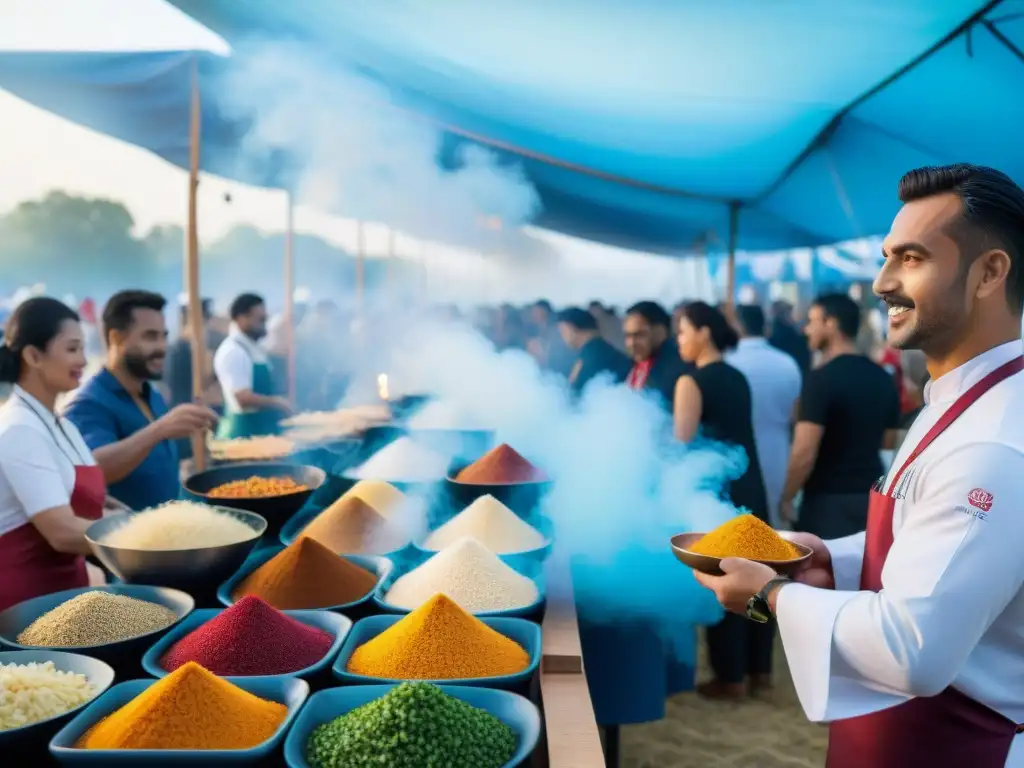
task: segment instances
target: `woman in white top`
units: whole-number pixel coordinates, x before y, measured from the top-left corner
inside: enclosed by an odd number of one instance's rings
[[[57,397],[78,387],[86,365],[83,334],[77,313],[53,298],[37,297],[20,304],[9,319],[0,352],[0,382],[16,384],[10,397],[0,408],[0,611],[31,597],[89,585],[83,554],[90,552],[83,534],[91,522],[102,517],[106,495],[105,479],[75,425],[54,414]]]

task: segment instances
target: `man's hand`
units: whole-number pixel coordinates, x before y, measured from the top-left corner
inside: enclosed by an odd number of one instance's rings
[[[834,578],[832,568],[831,556],[822,540],[813,534],[802,532],[787,532],[782,535],[789,541],[808,547],[812,550],[812,555],[805,563],[803,568],[792,575],[795,581],[815,587],[829,589],[834,589]]]
[[[721,576],[712,576],[695,571],[695,576],[698,582],[714,592],[717,599],[727,611],[746,616],[749,599],[760,592],[769,581],[777,575],[771,567],[745,559],[732,557],[722,559],[720,566],[725,575]]]
[[[161,439],[179,439],[191,436],[196,433],[210,429],[216,425],[218,418],[214,412],[205,406],[185,403],[175,407],[154,423],[160,431]]]
[[[796,518],[794,504],[792,500],[787,501],[781,501],[779,509],[780,517],[782,521],[791,526]]]

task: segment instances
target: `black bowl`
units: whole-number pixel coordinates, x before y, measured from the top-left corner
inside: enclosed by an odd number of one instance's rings
[[[276,536],[285,522],[306,503],[309,498],[326,480],[326,472],[316,467],[279,462],[269,463],[261,462],[220,466],[193,475],[184,482],[183,488],[186,495],[199,502],[249,511],[258,514],[267,521],[267,536]],[[306,490],[270,497],[248,498],[216,498],[209,496],[209,492],[219,486],[229,482],[255,477],[267,478],[290,477],[296,482],[306,486]]]
[[[145,550],[116,547],[104,543],[103,539],[130,519],[131,513],[116,514],[97,521],[86,530],[86,538],[95,555],[105,567],[124,583],[148,584],[179,589],[194,595],[205,592],[215,595],[216,588],[240,567],[255,547],[267,527],[267,521],[255,513],[243,510],[220,507],[216,511],[236,518],[253,529],[253,538],[231,544],[203,547],[200,542],[195,542],[195,548],[174,550]]]
[[[468,465],[456,465],[450,470],[446,479],[446,485],[453,510],[460,511],[482,496],[490,494],[525,520],[531,521],[536,519],[538,510],[543,499],[553,487],[553,480],[541,480],[529,482],[480,484],[461,482],[454,478]]]
[[[406,420],[422,409],[425,405],[433,399],[433,396],[425,394],[408,394],[387,400],[393,416],[396,421],[402,421]]]
[[[113,667],[119,678],[131,678],[140,676],[141,657],[152,644],[194,609],[194,601],[191,596],[179,590],[153,586],[118,584],[65,590],[29,599],[13,606],[0,613],[0,644],[16,650],[57,650],[86,655],[101,660]],[[37,619],[68,600],[90,591],[102,591],[134,598],[162,605],[172,610],[178,619],[165,628],[124,640],[102,645],[64,648],[51,648],[24,645],[17,643],[17,636]]]

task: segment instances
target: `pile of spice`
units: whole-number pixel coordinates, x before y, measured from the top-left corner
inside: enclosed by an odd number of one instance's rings
[[[309,537],[301,537],[244,578],[231,595],[236,602],[247,596],[257,596],[278,610],[295,610],[328,608],[357,601],[369,594],[377,585],[377,575],[339,556]]]
[[[539,600],[539,590],[532,580],[513,569],[475,539],[466,537],[443,549],[418,567],[397,579],[386,594],[386,601],[395,606],[412,610],[418,608],[438,593],[442,593],[454,600],[465,610],[474,613],[502,611],[526,607]]]
[[[23,645],[59,648],[95,646],[118,642],[163,629],[176,622],[178,618],[172,610],[163,605],[102,591],[88,591],[62,603],[33,622],[17,636],[17,642]]]
[[[209,446],[212,457],[217,460],[230,461],[264,461],[282,458],[293,452],[296,446],[293,441],[279,436],[259,436],[250,438],[238,438],[230,440],[209,440]]]
[[[509,726],[486,711],[448,695],[435,685],[423,682],[400,683],[383,696],[315,729],[307,744],[307,759],[312,768],[348,768],[355,766],[375,765],[384,768],[424,768],[429,765],[447,768],[501,768],[514,756],[517,745],[516,734]]]
[[[438,594],[376,637],[356,649],[347,663],[347,671],[364,676],[397,680],[446,680],[505,676],[521,672],[529,666],[529,655],[519,644],[488,626],[461,608],[446,595]]]
[[[207,496],[211,498],[267,498],[291,494],[309,490],[308,486],[298,483],[291,476],[275,477],[263,477],[253,476],[245,479],[233,481],[217,486],[208,492]]]
[[[248,595],[173,644],[159,662],[169,673],[190,662],[195,662],[215,674],[223,676],[251,676],[287,674],[299,671],[319,662],[328,653],[335,639],[330,633],[305,624],[280,612],[257,597]]]
[[[792,543],[785,540],[765,522],[750,514],[742,514],[726,522],[691,545],[690,552],[717,558],[736,557],[754,560],[764,560],[784,561],[799,558],[801,553]]]
[[[357,479],[372,479],[402,482],[431,482],[444,479],[450,463],[450,458],[435,452],[407,437],[403,436],[383,448],[372,456],[363,464],[351,472],[350,476]]]
[[[545,481],[549,479],[546,474],[506,444],[501,444],[470,465],[461,470],[456,477],[456,481],[467,484],[486,485],[514,484]]]
[[[95,687],[85,675],[57,669],[52,660],[43,663],[7,664],[0,663],[0,732],[26,726],[61,715],[86,703],[96,695]]]
[[[461,538],[472,537],[496,554],[505,554],[525,551],[544,547],[546,540],[542,534],[520,518],[510,509],[489,494],[477,499],[456,516],[429,535],[424,544],[426,549],[435,551],[443,549]]]
[[[195,663],[189,663],[149,687],[128,703],[91,727],[75,745],[77,749],[132,750],[237,750],[254,748],[271,738],[287,717],[287,707],[277,702],[264,700],[218,677]]]
[[[361,480],[345,493],[341,498],[357,498],[364,502],[385,518],[389,518],[408,504],[409,500],[405,493],[389,483],[381,480]]]
[[[258,536],[258,532],[238,518],[209,506],[185,501],[175,501],[129,516],[125,523],[102,538],[103,545],[126,549],[143,550],[187,550],[228,545],[253,539]]]
[[[301,536],[313,539],[336,553],[384,555],[403,548],[409,543],[409,537],[398,523],[387,519],[366,502],[355,496],[346,495],[327,508],[302,530]]]

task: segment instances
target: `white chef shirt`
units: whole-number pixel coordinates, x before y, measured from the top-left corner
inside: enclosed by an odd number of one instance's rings
[[[775,528],[780,526],[779,507],[785,483],[791,440],[791,426],[795,404],[800,395],[802,378],[799,367],[791,356],[771,346],[765,338],[742,338],[737,348],[726,356],[726,361],[742,372],[749,382],[752,401],[752,417],[755,442],[769,505],[770,520]]]
[[[214,357],[214,371],[222,389],[226,407],[229,412],[248,412],[253,409],[241,409],[236,398],[236,392],[253,389],[253,366],[257,364],[268,364],[267,354],[259,345],[243,333],[236,325],[232,324],[228,335],[218,348]]]
[[[17,385],[11,396],[0,408],[0,535],[28,523],[31,517],[43,511],[69,504],[75,481],[75,464],[94,465],[95,461],[80,433],[73,423],[64,418],[60,419],[61,432],[53,413]]]
[[[882,710],[914,697],[935,695],[950,685],[1016,723],[1024,722],[1024,480],[1024,437],[1018,421],[1024,410],[1024,372],[998,383],[939,436],[907,469],[894,490],[893,543],[882,573],[882,590],[877,593],[857,590],[865,538],[863,533],[828,543],[837,582],[834,592],[791,583],[780,591],[777,604],[778,622],[797,692],[807,716],[814,721],[843,719]],[[1021,354],[1021,341],[999,345],[929,384],[925,391],[926,405],[912,427],[889,472],[891,478],[929,430],[960,395],[997,367]],[[1024,766],[1024,743],[1018,737],[1013,746],[1007,766]],[[990,507],[975,504],[978,489],[991,495]]]

